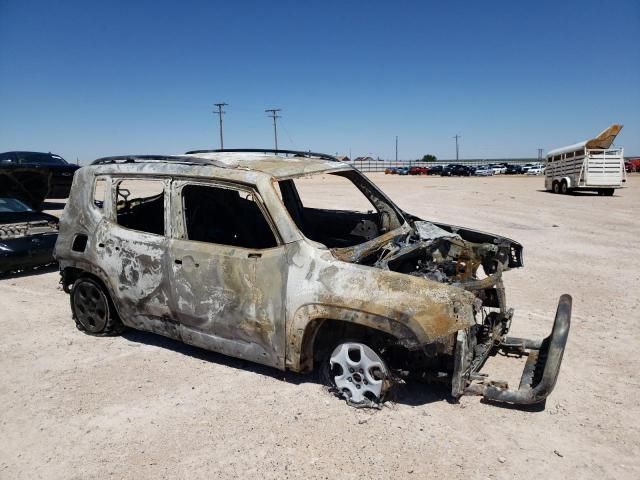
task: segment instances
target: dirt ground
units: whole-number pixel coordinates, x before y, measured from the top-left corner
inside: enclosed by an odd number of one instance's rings
[[[327,393],[311,376],[287,374],[190,347],[147,333],[127,332],[123,337],[97,338],[81,334],[72,323],[67,295],[58,288],[58,273],[51,271],[0,279],[0,479],[152,478],[354,478],[582,478],[605,479],[640,478],[640,376],[639,344],[640,278],[640,176],[631,176],[627,187],[612,197],[554,195],[541,191],[543,178],[517,177],[469,178],[370,176],[404,209],[424,218],[486,230],[516,239],[525,246],[525,268],[505,273],[508,300],[515,309],[513,335],[539,337],[549,333],[559,294],[572,293],[574,302],[571,332],[557,387],[542,411],[526,411],[483,404],[478,397],[464,397],[459,404],[449,403],[446,390],[420,385],[403,387],[396,400],[380,411],[355,410]],[[495,356],[484,371],[516,384],[523,362]],[[329,199],[334,193],[317,190],[315,194]]]

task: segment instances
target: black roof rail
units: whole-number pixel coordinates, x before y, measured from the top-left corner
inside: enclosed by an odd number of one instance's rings
[[[225,167],[228,166],[214,160],[180,155],[123,155],[121,156],[112,156],[100,158],[92,162],[91,165],[102,165],[124,163],[176,163],[198,165],[211,165]]]
[[[342,162],[333,156],[328,154],[304,151],[273,149],[245,148],[239,148],[237,149],[223,149],[201,150],[194,150],[186,152],[186,154],[213,153],[224,153],[228,152],[235,153],[267,153],[291,155],[306,157],[316,157],[337,162]]]

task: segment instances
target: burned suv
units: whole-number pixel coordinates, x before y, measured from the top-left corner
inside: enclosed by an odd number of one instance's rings
[[[561,296],[551,335],[539,341],[507,337],[514,313],[506,304],[502,273],[523,265],[521,245],[513,240],[464,228],[422,220],[401,210],[363,175],[349,165],[327,155],[304,152],[257,150],[194,151],[178,156],[124,156],[99,159],[76,173],[69,200],[62,215],[55,253],[77,328],[93,335],[116,334],[126,327],[153,332],[196,346],[281,369],[302,372],[317,370],[337,394],[356,406],[379,406],[395,383],[411,378],[447,382],[455,399],[466,393],[481,395],[491,401],[525,404],[543,401],[555,385],[569,329],[571,297]],[[519,388],[514,389],[479,372],[488,357],[499,351],[528,356]]]

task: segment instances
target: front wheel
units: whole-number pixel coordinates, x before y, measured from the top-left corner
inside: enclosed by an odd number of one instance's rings
[[[377,352],[365,344],[354,342],[346,342],[338,345],[321,363],[323,382],[333,390],[337,395],[346,400],[349,405],[362,408],[367,407],[379,408],[386,399],[393,383],[391,373],[385,362]]]

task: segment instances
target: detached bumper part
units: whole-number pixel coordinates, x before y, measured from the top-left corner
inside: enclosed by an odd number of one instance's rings
[[[512,337],[508,337],[498,348],[508,353],[524,354],[528,355],[518,390],[510,390],[500,382],[468,386],[464,393],[481,394],[486,400],[494,402],[505,402],[515,404],[534,404],[544,401],[553,390],[557,380],[570,328],[572,301],[571,295],[565,294],[560,297],[551,334],[543,340],[536,341]]]

